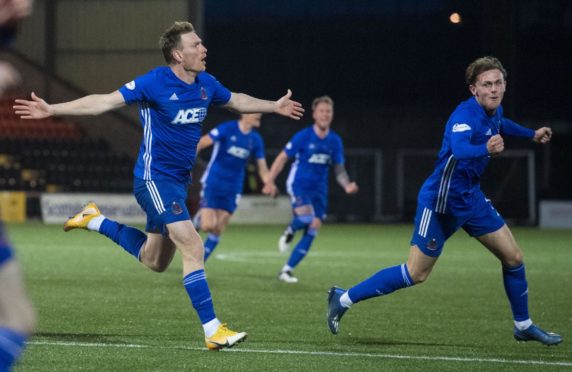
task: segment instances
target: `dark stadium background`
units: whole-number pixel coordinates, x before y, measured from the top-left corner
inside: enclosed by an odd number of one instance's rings
[[[344,139],[346,148],[382,149],[383,157],[383,215],[388,220],[409,220],[414,208],[416,190],[431,168],[431,161],[414,162],[407,170],[411,174],[405,187],[405,211],[398,209],[396,178],[396,154],[403,149],[439,149],[444,122],[458,102],[469,96],[464,81],[464,68],[475,58],[485,55],[498,56],[508,70],[508,89],[504,103],[506,115],[529,127],[549,125],[554,129],[553,143],[545,149],[521,140],[508,140],[508,148],[535,150],[537,199],[572,199],[572,179],[567,174],[572,167],[572,123],[570,55],[572,42],[572,2],[560,0],[491,0],[451,1],[377,0],[361,1],[323,0],[301,1],[230,0],[202,1],[96,1],[36,1],[36,14],[22,25],[21,35],[10,56],[27,69],[22,95],[34,88],[54,103],[84,94],[109,91],[162,62],[155,42],[160,32],[176,19],[189,19],[197,25],[208,50],[207,69],[232,90],[268,98],[277,98],[290,87],[309,112],[300,123],[269,115],[264,117],[262,131],[268,149],[279,150],[295,131],[311,123],[310,102],[316,96],[329,94],[336,104],[333,127]],[[494,165],[484,181],[484,187],[503,212],[510,210],[516,222],[525,219],[527,212],[522,180],[526,179],[525,164],[507,162]],[[133,110],[94,119],[78,119],[91,136],[108,142],[111,149],[133,159],[137,152],[139,124]],[[335,184],[331,187],[333,212],[338,220],[375,221],[371,211],[372,168],[370,163],[356,163],[348,157],[349,172],[363,186],[361,195],[347,199]],[[221,110],[211,110],[205,124],[206,129],[233,116]],[[449,15],[457,11],[463,19],[459,24],[450,23]],[[170,7],[175,16],[162,18],[155,14]],[[189,15],[175,10],[188,4]],[[84,42],[73,39],[76,32],[82,35]],[[103,26],[98,19],[110,19]]]

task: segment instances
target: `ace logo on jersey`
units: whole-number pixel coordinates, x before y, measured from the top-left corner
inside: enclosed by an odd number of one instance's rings
[[[314,154],[308,159],[308,163],[319,164],[329,164],[331,158],[329,154],[325,154],[317,153],[318,154]]]
[[[175,118],[171,123],[174,124],[184,124],[199,123],[203,121],[207,114],[207,109],[201,107],[199,108],[183,109],[179,110]]]

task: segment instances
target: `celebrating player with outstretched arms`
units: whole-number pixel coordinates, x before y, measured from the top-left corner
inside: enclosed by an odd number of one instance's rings
[[[233,111],[243,113],[274,113],[294,119],[299,119],[304,111],[300,103],[291,100],[291,91],[276,101],[261,100],[241,93],[232,93],[206,71],[207,50],[191,24],[187,22],[176,22],[160,37],[160,43],[167,66],[158,67],[128,83],[112,93],[100,95],[91,95],[69,102],[50,105],[32,93],[32,100],[16,100],[14,111],[24,119],[39,119],[55,115],[96,115],[129,104],[138,103],[143,131],[143,137],[134,171],[134,192],[136,199],[147,215],[146,234],[136,229],[105,218],[94,203],[89,203],[83,210],[66,222],[64,227],[66,231],[79,228],[99,232],[118,244],[142,263],[154,271],[161,272],[168,268],[177,248],[181,253],[183,264],[183,284],[204,328],[206,345],[210,349],[230,347],[246,338],[246,333],[230,331],[216,316],[204,269],[204,249],[201,239],[193,227],[185,203],[191,170],[195,160],[197,143],[200,137],[202,124],[210,105],[219,105]]]

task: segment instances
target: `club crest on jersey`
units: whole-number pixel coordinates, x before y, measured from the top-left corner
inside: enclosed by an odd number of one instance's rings
[[[184,109],[179,110],[175,118],[171,123],[174,124],[184,124],[201,123],[207,115],[207,109],[203,107],[198,108]]]
[[[207,100],[208,98],[208,96],[205,88],[201,86],[200,93],[201,91],[201,99],[203,100]]]

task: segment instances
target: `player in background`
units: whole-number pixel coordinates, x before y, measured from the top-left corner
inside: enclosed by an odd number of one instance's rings
[[[262,100],[244,94],[231,92],[206,71],[207,50],[190,22],[175,22],[160,38],[160,44],[167,66],[158,67],[128,83],[112,93],[90,95],[76,100],[58,104],[48,104],[32,92],[32,100],[16,100],[15,112],[24,119],[39,119],[56,115],[97,115],[136,102],[140,109],[140,117],[143,127],[143,138],[134,170],[134,196],[147,215],[146,234],[136,229],[105,218],[94,203],[87,204],[85,208],[65,223],[64,230],[85,229],[103,234],[118,244],[139,261],[154,271],[161,272],[168,267],[177,248],[181,252],[183,267],[183,284],[203,326],[206,345],[209,349],[218,349],[232,346],[246,337],[246,333],[230,331],[216,316],[204,269],[204,246],[193,226],[185,204],[190,175],[196,155],[196,149],[200,136],[202,123],[206,116],[208,107],[213,104],[241,113],[275,113],[298,120],[304,111],[299,103],[290,100],[291,91],[277,101]]]
[[[198,144],[197,152],[214,144],[214,148],[208,165],[201,179],[202,186],[200,208],[194,219],[194,226],[208,233],[207,239],[204,244],[205,248],[204,261],[208,259],[220,241],[220,236],[228,224],[232,215],[236,209],[242,194],[246,166],[250,157],[255,159],[259,175],[262,180],[266,180],[269,172],[265,156],[263,139],[255,128],[260,128],[262,114],[242,114],[239,120],[224,122],[213,129],[207,134],[202,136]],[[268,192],[272,197],[278,192],[275,187]]]
[[[273,162],[265,187],[264,192],[269,193],[275,185],[274,181],[284,167],[289,158],[296,158],[291,166],[286,186],[292,202],[293,216],[292,220],[279,240],[279,250],[286,253],[289,249],[291,241],[298,230],[303,230],[303,235],[292,252],[288,260],[279,273],[278,279],[287,283],[295,283],[299,280],[293,275],[292,271],[305,257],[326,216],[328,197],[328,181],[329,169],[333,164],[337,181],[347,194],[354,194],[359,190],[356,182],[351,182],[344,165],[344,155],[342,139],[330,129],[334,114],[334,102],[329,96],[322,96],[314,99],[312,105],[314,124],[300,131],[293,136]]]
[[[528,307],[528,289],[522,253],[506,223],[480,189],[480,178],[491,157],[498,155],[504,150],[503,136],[515,136],[529,138],[535,142],[545,144],[551,140],[552,130],[546,126],[535,131],[524,127],[503,116],[502,100],[506,89],[506,71],[499,60],[493,57],[483,57],[474,61],[467,67],[465,77],[472,97],[459,104],[450,117],[445,127],[443,142],[434,171],[420,189],[414,230],[408,259],[406,263],[384,269],[346,291],[335,286],[329,290],[327,320],[330,331],[337,335],[342,316],[353,304],[370,298],[389,294],[396,290],[424,282],[427,278],[441,253],[445,241],[460,228],[476,239],[500,260],[505,291],[512,310],[514,322],[514,338],[519,341],[537,341],[547,345],[562,343],[562,336],[544,331],[531,322]]]
[[[25,290],[23,276],[19,265],[14,256],[14,252],[4,228],[2,221],[0,221],[0,372],[8,372],[23,353],[27,340],[34,331],[36,323],[36,314]],[[8,46],[13,40],[16,34],[16,29],[19,21],[31,14],[33,4],[31,0],[0,0],[0,50]],[[8,89],[18,84],[20,80],[20,74],[12,65],[0,61],[0,97]]]

